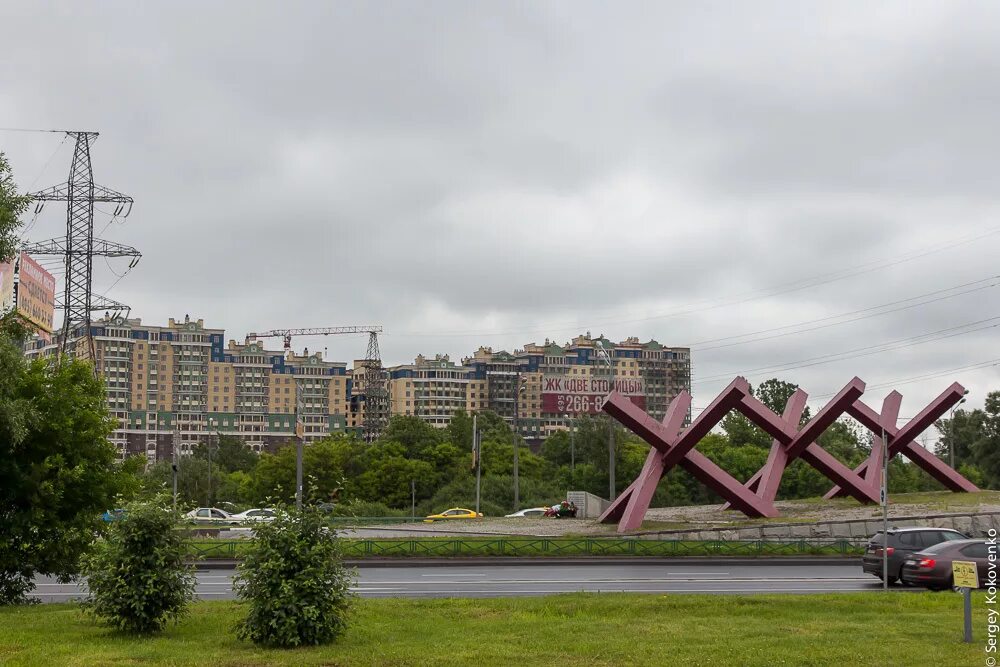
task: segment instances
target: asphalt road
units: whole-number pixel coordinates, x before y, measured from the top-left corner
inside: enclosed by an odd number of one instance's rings
[[[855,561],[834,564],[776,563],[763,564],[731,561],[676,564],[661,561],[657,563],[505,564],[400,564],[360,567],[354,590],[363,597],[512,597],[574,592],[705,593],[723,594],[782,593],[794,594],[878,590],[882,586],[878,580],[862,572],[860,563]],[[198,571],[197,595],[203,599],[232,599],[233,569],[214,569]],[[78,583],[62,584],[47,578],[39,578],[34,594],[44,602],[66,601],[83,595]]]

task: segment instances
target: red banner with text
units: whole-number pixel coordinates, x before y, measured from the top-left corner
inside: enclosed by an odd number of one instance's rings
[[[544,376],[542,388],[542,412],[552,414],[592,414],[600,412],[604,400],[609,393],[611,386],[610,379],[598,377],[570,378],[560,376]],[[639,378],[615,378],[615,389],[642,409],[646,409],[646,402],[643,379]]]

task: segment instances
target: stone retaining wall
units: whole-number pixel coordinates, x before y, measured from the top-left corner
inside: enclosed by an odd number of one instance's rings
[[[880,516],[868,519],[829,521],[807,523],[765,524],[750,526],[691,530],[679,529],[638,533],[637,537],[648,539],[706,540],[786,540],[818,538],[866,540],[881,529],[883,524]],[[951,528],[973,537],[985,537],[991,529],[1000,533],[1000,513],[989,512],[966,514],[943,514],[916,516],[889,517],[889,528],[920,526]]]

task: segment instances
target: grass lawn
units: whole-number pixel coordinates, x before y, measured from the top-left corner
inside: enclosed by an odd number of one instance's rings
[[[199,602],[182,621],[154,638],[133,639],[97,626],[75,606],[69,604],[0,609],[0,665],[210,665],[217,667],[244,665],[564,665],[857,665],[984,665],[985,605],[982,593],[974,599],[976,643],[961,643],[962,621],[960,595],[898,592],[824,595],[738,596],[575,594],[520,599],[358,600],[350,628],[338,644],[326,647],[291,650],[262,650],[234,639],[231,629],[241,611],[234,602]]]

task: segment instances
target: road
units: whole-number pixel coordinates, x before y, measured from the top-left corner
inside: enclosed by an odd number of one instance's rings
[[[355,590],[361,597],[516,597],[571,592],[702,593],[726,594],[743,593],[811,593],[879,590],[880,581],[862,573],[860,564],[854,561],[834,564],[725,562],[675,563],[660,561],[655,563],[505,564],[398,564],[359,567]],[[232,582],[235,571],[231,569],[198,570],[197,595],[203,599],[233,599]],[[80,597],[82,593],[78,583],[62,584],[47,578],[38,578],[35,595],[45,602],[64,601]]]

